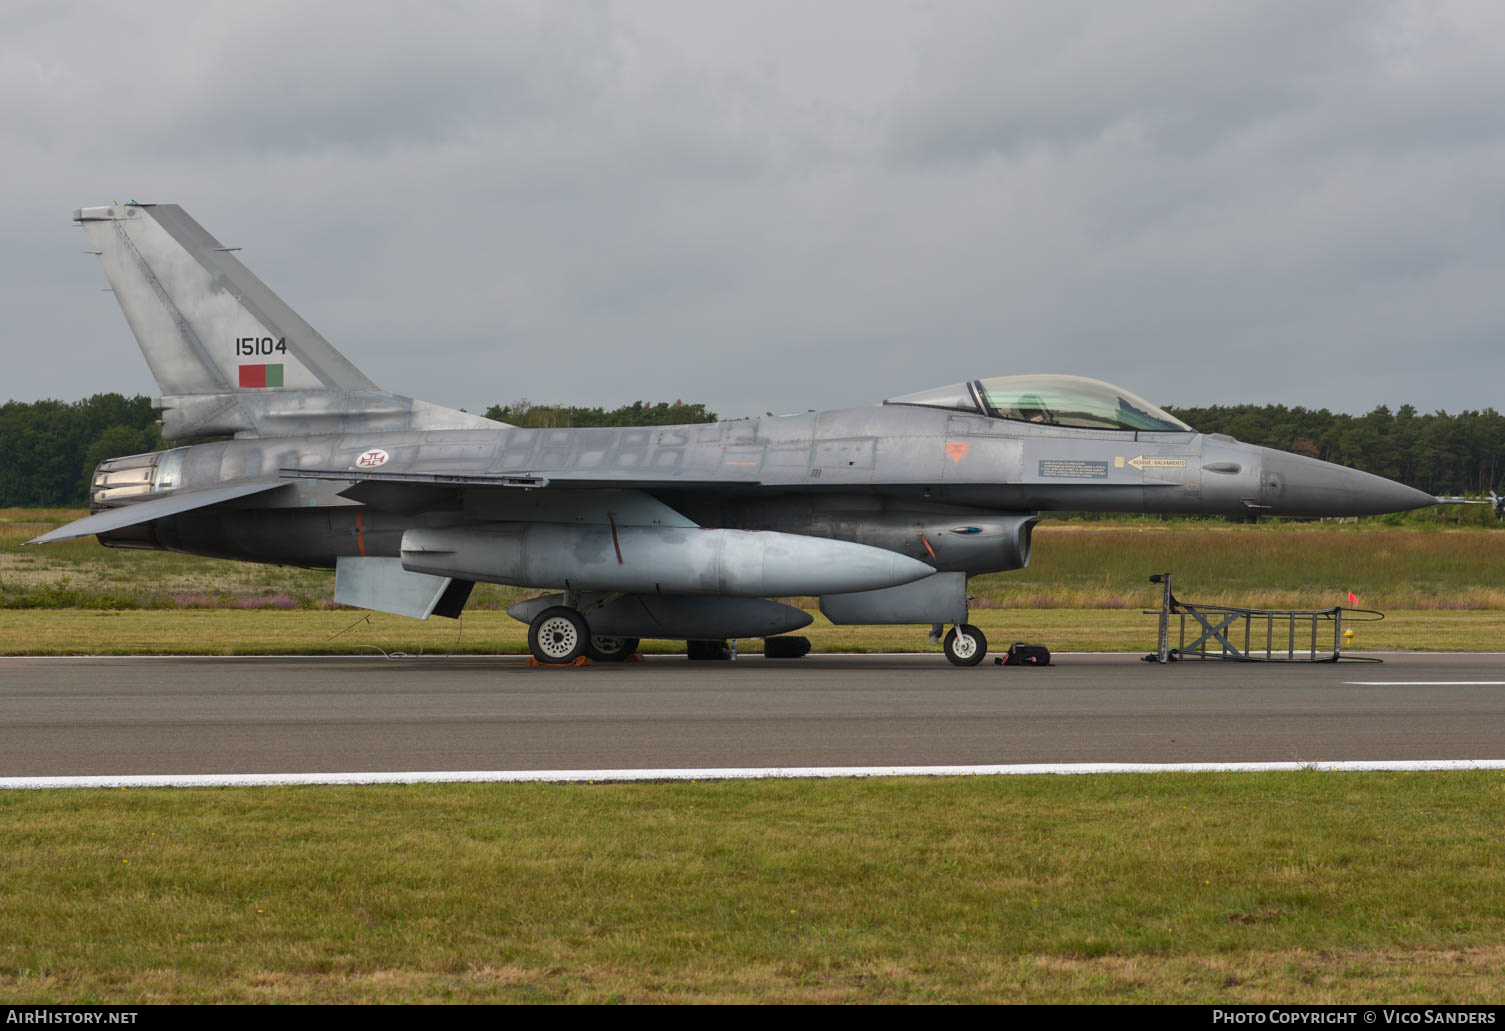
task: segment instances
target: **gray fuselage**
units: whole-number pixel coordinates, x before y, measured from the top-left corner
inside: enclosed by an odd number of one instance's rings
[[[872,544],[970,574],[1022,566],[1018,539],[1005,540],[978,521],[1052,510],[1228,515],[1353,515],[1415,506],[1431,499],[1398,483],[1314,460],[1203,434],[1063,428],[917,406],[890,405],[695,425],[631,428],[521,428],[388,432],[224,441],[182,448],[176,488],[186,489],[283,476],[287,487],[208,512],[190,512],[106,538],[106,543],[165,548],[201,555],[323,567],[346,555],[396,556],[404,530],[510,519],[534,490],[490,485],[502,477],[544,477],[556,492],[577,479],[598,491],[619,476],[623,493],[645,492],[702,526],[783,531]],[[348,482],[374,473],[414,479],[387,497],[386,484]]]

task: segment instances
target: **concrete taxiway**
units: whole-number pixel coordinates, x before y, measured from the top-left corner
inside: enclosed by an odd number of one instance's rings
[[[1052,668],[951,667],[934,654],[894,656],[818,655],[786,662],[750,656],[728,663],[691,663],[676,655],[581,669],[528,668],[521,657],[394,658],[0,658],[0,777],[371,771],[887,766],[1074,763],[1311,762],[1345,760],[1497,759],[1505,755],[1505,656],[1498,654],[1388,654],[1383,664],[1257,665],[1191,661],[1157,667],[1130,655],[1060,655]]]

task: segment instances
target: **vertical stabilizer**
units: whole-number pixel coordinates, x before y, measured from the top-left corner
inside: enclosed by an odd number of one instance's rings
[[[368,378],[242,264],[238,258],[177,205],[132,204],[77,209],[75,213],[100,261],[162,394],[164,437],[231,433],[252,436],[387,429],[446,429],[498,425],[488,420],[380,391]]]

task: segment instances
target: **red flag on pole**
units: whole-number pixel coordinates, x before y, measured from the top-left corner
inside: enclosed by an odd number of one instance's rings
[[[1349,589],[1348,594],[1348,602],[1352,605],[1357,603],[1357,599],[1353,591]]]

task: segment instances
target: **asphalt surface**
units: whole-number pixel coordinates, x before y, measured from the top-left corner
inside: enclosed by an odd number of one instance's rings
[[[952,667],[939,656],[818,656],[780,661],[748,656],[734,662],[696,663],[670,656],[587,668],[528,668],[522,658],[0,658],[0,776],[835,766],[1120,762],[1175,762],[1505,758],[1505,654],[1405,654],[1374,663],[1273,666],[1190,661],[1161,667],[1128,655],[1060,655],[1052,668]]]

